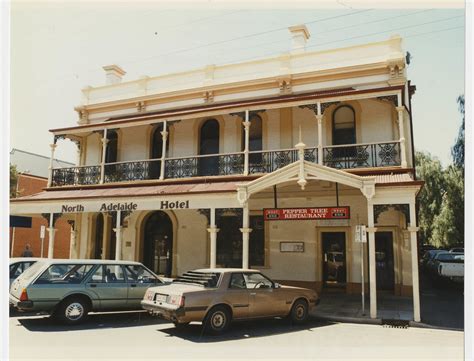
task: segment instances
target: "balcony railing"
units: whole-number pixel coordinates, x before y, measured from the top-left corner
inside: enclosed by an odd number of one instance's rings
[[[329,167],[340,169],[367,168],[377,167],[400,166],[400,145],[398,141],[394,142],[390,142],[372,143],[349,145],[329,146],[323,147],[323,156],[324,160],[323,164]]]
[[[77,185],[89,185],[98,184],[100,181],[101,169],[100,165],[95,165],[93,166],[83,166],[64,168],[58,168],[52,170],[52,186]]]
[[[166,158],[162,168],[161,159],[109,163],[104,165],[103,183],[125,182],[158,179],[173,179],[205,176],[244,175],[246,166],[246,153],[241,151],[236,153],[204,155],[186,157]],[[348,145],[326,146],[322,148],[323,160],[318,159],[318,148],[314,147],[304,149],[304,159],[308,161],[339,169],[367,168],[400,166],[401,162],[400,151],[400,143],[396,141]],[[252,151],[248,153],[248,174],[263,174],[272,172],[298,160],[298,149],[285,149],[284,150],[258,151]],[[101,165],[66,168],[52,169],[51,186],[101,184]]]
[[[243,174],[244,166],[244,152],[239,153],[195,156],[191,157],[170,158],[165,160],[165,178],[181,178],[201,176],[209,176],[226,175]]]

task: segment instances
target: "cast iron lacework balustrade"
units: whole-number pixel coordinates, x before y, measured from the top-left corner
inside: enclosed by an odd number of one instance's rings
[[[98,184],[100,180],[100,166],[80,166],[82,167],[59,168],[53,169],[52,174],[52,186],[77,185],[83,185]]]
[[[159,179],[161,168],[161,159],[156,159],[154,160],[134,161],[114,163],[105,164],[104,167],[105,175],[104,179],[105,183],[129,181]]]
[[[181,178],[201,176],[211,176],[224,175],[243,174],[244,160],[244,153],[233,153],[235,154],[213,155],[198,156],[192,157],[168,159],[165,162],[165,178]]]
[[[281,168],[298,160],[298,149],[288,149],[286,150],[264,151],[252,151],[249,155],[249,174],[265,173],[269,173]],[[311,162],[317,162],[317,148],[307,148],[305,150],[304,159]]]
[[[382,142],[384,143],[372,144],[368,144],[333,146],[328,146],[323,148],[324,165],[334,168],[341,169],[366,168],[375,167],[398,166],[400,165],[400,151],[399,142]]]

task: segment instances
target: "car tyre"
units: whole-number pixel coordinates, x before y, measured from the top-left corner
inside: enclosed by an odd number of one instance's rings
[[[308,303],[305,301],[307,300],[299,299],[293,304],[290,314],[290,318],[293,324],[299,324],[304,323],[307,319],[309,314],[309,310]]]
[[[61,302],[57,309],[54,313],[54,318],[61,322],[65,324],[72,325],[81,323],[85,320],[89,311],[89,306],[86,301],[82,298],[78,297],[72,297]]]
[[[204,327],[206,332],[213,335],[217,335],[222,333],[229,327],[231,320],[231,315],[228,309],[224,306],[216,306],[211,309],[206,316],[205,321]]]

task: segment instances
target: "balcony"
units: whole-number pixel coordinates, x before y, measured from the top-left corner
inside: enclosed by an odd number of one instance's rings
[[[67,168],[56,168],[52,170],[51,186],[72,186],[150,180],[175,179],[208,176],[253,175],[270,173],[298,160],[298,149],[293,149],[257,151],[243,152],[182,157],[110,163],[102,165],[82,166]],[[304,160],[339,169],[373,168],[382,167],[396,167],[401,165],[400,148],[399,141],[330,146],[304,148]],[[318,159],[321,153],[322,159]]]

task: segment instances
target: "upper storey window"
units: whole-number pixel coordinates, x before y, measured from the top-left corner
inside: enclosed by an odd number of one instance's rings
[[[263,149],[262,136],[263,132],[262,131],[262,120],[260,116],[255,114],[250,117],[250,122],[251,124],[249,130],[249,151],[260,151]],[[245,132],[243,132],[242,136],[242,150],[245,146]]]
[[[355,117],[355,113],[352,107],[348,106],[341,106],[335,110],[333,114],[333,132],[332,137],[333,141],[333,145],[351,144],[355,144],[356,142]]]
[[[219,124],[217,120],[213,119],[209,119],[203,123],[200,129],[199,152],[200,155],[219,154]],[[204,157],[199,159],[199,175],[218,175],[218,157]]]
[[[108,130],[107,133],[107,138],[108,142],[107,143],[105,159],[105,163],[112,163],[117,162],[118,133],[114,130]]]

